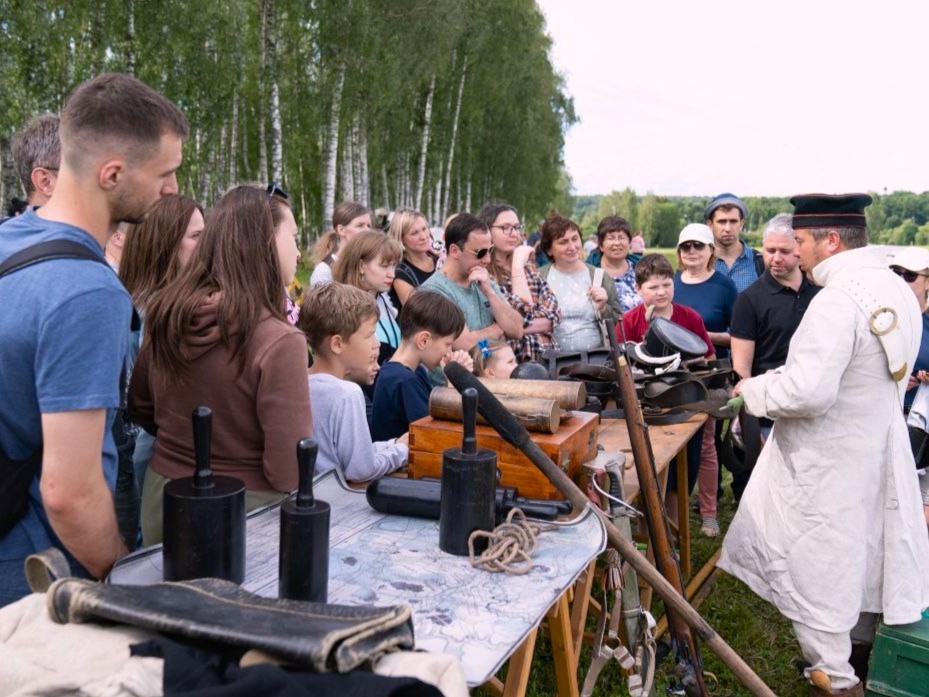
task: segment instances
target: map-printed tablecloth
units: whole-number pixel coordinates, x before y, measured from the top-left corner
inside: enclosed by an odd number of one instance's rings
[[[315,496],[330,503],[331,509],[329,602],[341,604],[390,605],[406,602],[412,606],[417,649],[449,653],[459,658],[469,685],[479,685],[494,675],[562,593],[566,591],[593,558],[604,550],[607,538],[601,522],[588,510],[574,521],[542,534],[533,557],[533,569],[524,576],[495,574],[471,568],[467,558],[448,555],[438,549],[438,522],[377,513],[367,505],[364,493],[347,488],[332,471],[316,479]],[[247,519],[246,576],[243,588],[272,598],[277,595],[279,532],[279,506],[275,505],[252,512]],[[116,564],[110,576],[110,583],[145,584],[162,580],[161,545],[138,551]]]

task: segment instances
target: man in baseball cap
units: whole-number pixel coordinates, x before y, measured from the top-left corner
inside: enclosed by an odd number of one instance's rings
[[[716,242],[716,270],[731,279],[735,283],[738,293],[742,292],[763,274],[765,266],[761,253],[753,249],[740,237],[748,212],[746,204],[738,197],[730,193],[724,193],[715,197],[706,208],[704,212],[705,221],[712,231]]]

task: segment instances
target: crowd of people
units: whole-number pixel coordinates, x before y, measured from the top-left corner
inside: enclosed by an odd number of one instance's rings
[[[729,192],[714,198],[700,220],[680,230],[675,267],[663,254],[645,253],[642,236],[622,216],[606,216],[585,245],[580,225],[562,214],[551,213],[531,240],[516,207],[490,201],[475,214],[460,212],[445,222],[438,246],[424,214],[405,208],[387,216],[350,200],[335,206],[331,229],[316,244],[310,286],[299,301],[288,294],[301,258],[297,226],[287,192],[277,184],[232,187],[209,211],[178,191],[176,175],[189,126],[178,107],[131,76],[106,73],[76,88],[58,116],[46,114],[30,121],[15,138],[14,153],[29,205],[0,227],[0,448],[4,516],[0,530],[0,605],[27,594],[24,557],[52,545],[65,551],[76,575],[101,578],[131,549],[161,541],[161,492],[167,483],[194,470],[190,415],[201,404],[213,409],[212,469],[245,482],[248,509],[278,500],[297,486],[295,443],[310,435],[319,442],[317,473],[338,468],[349,481],[365,482],[406,465],[410,424],[427,414],[430,390],[444,382],[441,368],[451,360],[480,375],[508,379],[519,364],[568,353],[583,357],[606,346],[602,319],[615,318],[623,340],[642,341],[654,317],[664,317],[704,339],[707,359],[731,359],[748,412],[759,418],[761,438],[770,441],[757,465],[766,486],[749,486],[750,466],[733,476],[732,494],[740,506],[723,563],[793,619],[812,670],[828,667],[837,691],[858,684],[841,659],[851,614],[891,611],[892,603],[872,599],[883,572],[871,557],[861,563],[868,577],[846,579],[848,606],[837,621],[823,608],[806,611],[800,591],[778,576],[776,554],[758,560],[759,547],[804,542],[799,521],[776,532],[759,511],[810,456],[810,422],[826,420],[834,432],[816,434],[823,457],[851,436],[836,427],[834,410],[846,402],[841,418],[853,419],[863,391],[889,395],[872,419],[897,436],[888,405],[929,381],[929,252],[913,249],[861,274],[885,284],[893,269],[910,298],[890,297],[887,307],[910,303],[923,314],[918,326],[898,314],[919,352],[899,367],[868,343],[866,371],[854,367],[862,345],[874,338],[858,326],[853,302],[822,287],[868,238],[854,210],[820,220],[815,213],[776,216],[764,228],[760,251],[751,248],[742,233],[748,211],[743,201]],[[702,534],[718,536],[723,424],[710,418],[688,447],[690,489],[698,484]],[[925,544],[905,536],[910,562],[922,575],[903,596],[928,605]],[[849,441],[879,460],[890,447],[863,432]],[[854,499],[856,484],[883,490],[873,466],[868,481],[834,484]],[[824,553],[819,585],[828,590],[838,570]],[[884,526],[862,532],[875,549],[884,544]],[[824,537],[847,554],[847,536]],[[863,382],[837,396],[854,372]],[[922,478],[924,513],[929,521],[929,489]],[[845,632],[843,640],[814,636],[828,631]],[[883,297],[863,280],[863,296]],[[868,509],[861,519],[879,520],[881,511]],[[855,583],[870,589],[859,603]]]

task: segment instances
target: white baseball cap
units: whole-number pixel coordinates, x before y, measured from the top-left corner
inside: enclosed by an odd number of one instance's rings
[[[678,246],[687,241],[693,241],[715,246],[715,242],[712,231],[707,225],[700,223],[692,223],[684,227],[679,236],[678,242]]]
[[[929,250],[918,247],[906,247],[894,255],[891,262],[891,266],[896,266],[917,273],[929,273]]]

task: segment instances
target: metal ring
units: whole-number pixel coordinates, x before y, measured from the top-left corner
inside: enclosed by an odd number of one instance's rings
[[[886,335],[895,329],[898,323],[898,317],[896,311],[890,307],[881,307],[872,312],[869,322],[870,329],[873,334],[879,337]],[[889,313],[893,315],[893,320],[890,326],[884,330],[878,330],[875,326],[875,321],[878,316],[885,313]]]

